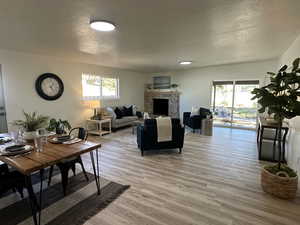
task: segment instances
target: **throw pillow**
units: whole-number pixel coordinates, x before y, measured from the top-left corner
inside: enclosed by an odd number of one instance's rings
[[[106,107],[106,110],[105,110],[107,114],[113,118],[113,119],[117,119],[115,118],[117,117],[115,111],[114,113],[114,109],[110,107]]]
[[[116,116],[117,119],[121,119],[123,117],[123,113],[122,110],[120,110],[117,106],[114,111],[116,115]]]
[[[131,106],[127,108],[125,105],[123,108],[123,112],[124,116],[133,116],[133,107]]]
[[[133,104],[134,105],[130,105],[132,106],[133,116],[136,116],[137,108],[137,106]]]
[[[125,115],[126,117],[126,109],[125,111],[124,107],[120,107],[119,109],[121,110],[123,118]]]
[[[192,107],[191,116],[199,115],[199,108],[197,107]]]

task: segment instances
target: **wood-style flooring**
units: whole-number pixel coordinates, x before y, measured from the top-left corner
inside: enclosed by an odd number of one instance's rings
[[[253,131],[224,128],[215,128],[213,137],[209,137],[191,133],[186,134],[183,154],[178,154],[178,150],[148,153],[142,158],[136,144],[136,136],[131,133],[131,129],[120,130],[115,133],[102,137],[92,136],[91,140],[101,141],[103,145],[100,158],[102,177],[124,184],[128,184],[132,186],[109,206],[87,221],[84,225],[193,225],[200,225],[204,224],[215,225],[300,225],[300,196],[292,201],[281,200],[264,193],[260,186],[260,168],[265,163],[257,161],[256,138],[256,133]],[[86,167],[91,168],[88,154],[84,159]]]

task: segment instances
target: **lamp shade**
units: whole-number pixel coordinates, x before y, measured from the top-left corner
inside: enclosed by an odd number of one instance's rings
[[[91,109],[100,108],[100,101],[98,100],[87,100],[83,102],[85,103],[84,104],[86,107]]]

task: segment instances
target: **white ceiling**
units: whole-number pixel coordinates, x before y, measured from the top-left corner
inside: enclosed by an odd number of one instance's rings
[[[193,60],[193,64],[186,68],[268,59],[280,56],[297,36],[300,32],[300,0],[47,0],[0,0],[0,48],[12,50],[59,57],[74,61],[130,69],[147,72],[157,72],[182,68],[177,62],[181,60]],[[90,19],[100,19],[109,20],[117,24],[117,30],[110,33],[102,33],[90,29],[89,24]]]

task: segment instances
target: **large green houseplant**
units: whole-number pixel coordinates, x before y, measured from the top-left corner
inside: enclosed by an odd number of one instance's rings
[[[41,128],[46,128],[48,124],[49,118],[48,116],[41,115],[35,112],[31,113],[27,113],[24,111],[23,110],[24,120],[16,120],[12,122],[12,125],[18,126],[24,130],[24,139],[29,140],[35,139],[34,138],[37,130]]]
[[[282,144],[282,125],[284,119],[291,119],[300,115],[300,70],[299,66],[300,58],[294,60],[291,69],[286,65],[281,68],[277,73],[269,72],[270,78],[270,84],[260,88],[256,88],[251,92],[255,96],[251,99],[257,99],[260,106],[259,112],[262,113],[266,112],[271,115],[272,114],[277,122],[278,126],[278,161],[277,165],[269,166],[264,167],[262,171],[262,186],[265,191],[282,198],[292,198],[295,196],[297,188],[297,174],[290,168],[286,165],[283,165]]]

